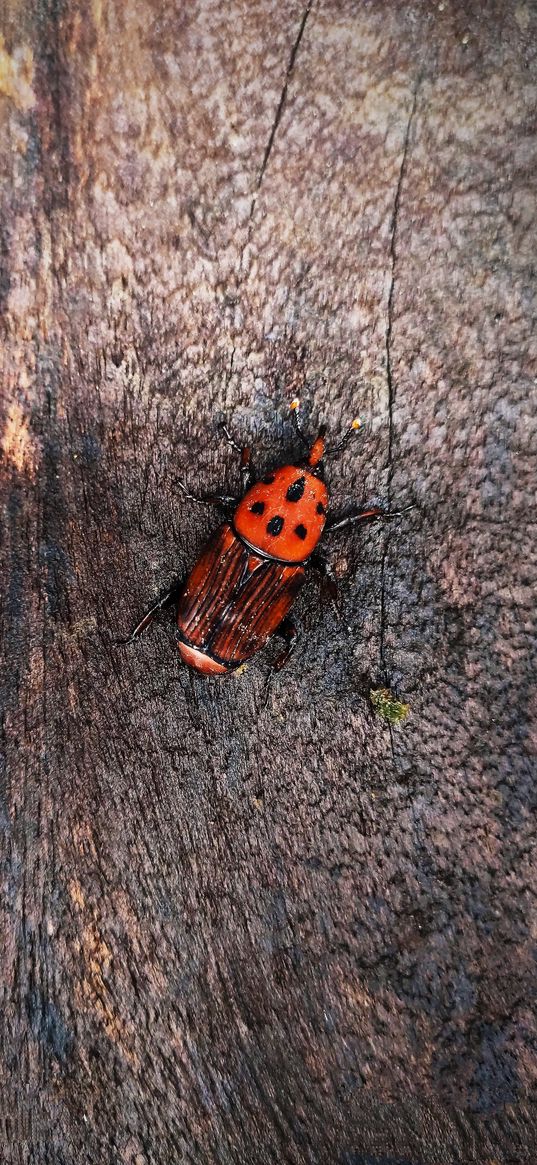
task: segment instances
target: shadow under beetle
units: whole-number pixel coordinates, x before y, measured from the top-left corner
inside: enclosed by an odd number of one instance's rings
[[[323,459],[341,451],[354,431],[362,427],[359,419],[354,420],[350,429],[332,450],[326,450],[324,425],[311,445],[302,431],[298,417],[298,400],[290,404],[297,434],[309,452],[302,461],[277,468],[259,481],[254,481],[250,449],[238,446],[223,423],[221,427],[229,444],[240,453],[241,499],[216,494],[201,499],[189,493],[183,483],[177,482],[188,500],[222,506],[228,517],[202,552],[189,577],[171,587],[144,616],[124,643],[134,642],[162,610],[176,606],[178,651],[186,664],[205,675],[228,675],[261,650],[274,632],[283,637],[287,646],[272,665],[275,672],[283,668],[295,645],[297,634],[289,612],[310,568],[320,571],[331,597],[335,599],[336,585],[327,561],[319,554],[318,545],[322,536],[351,525],[401,516],[376,506],[364,507],[352,515],[338,519],[328,517],[328,492],[323,479]]]

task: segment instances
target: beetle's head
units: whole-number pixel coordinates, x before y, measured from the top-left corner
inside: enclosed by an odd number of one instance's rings
[[[362,426],[362,421],[358,418],[353,419],[350,427],[341,439],[331,448],[327,448],[325,437],[326,433],[326,425],[321,425],[317,437],[311,445],[309,440],[301,428],[299,418],[299,409],[300,403],[298,399],[294,399],[291,403],[290,407],[295,428],[302,442],[309,450],[307,457],[302,464],[317,476],[323,477],[324,463],[325,458],[333,456],[342,451],[350,439]]]

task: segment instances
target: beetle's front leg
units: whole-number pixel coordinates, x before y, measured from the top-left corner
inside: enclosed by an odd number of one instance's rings
[[[329,519],[325,527],[325,534],[329,534],[347,527],[358,523],[365,524],[380,520],[391,520],[402,516],[402,514],[413,508],[410,504],[399,511],[387,511],[381,507],[375,506],[364,507],[354,514],[340,519]]]
[[[253,481],[253,471],[250,447],[244,447],[241,451],[240,473],[241,475],[242,495],[246,493]]]
[[[228,444],[236,451],[240,454],[240,470],[242,489],[242,493],[245,493],[252,483],[253,479],[253,472],[251,455],[251,451],[249,447],[241,447],[234,439],[225,422],[220,422],[219,427],[223,433]]]
[[[168,589],[146,613],[128,637],[124,639],[115,640],[116,645],[127,645],[136,641],[139,637],[154,621],[157,616],[163,611],[177,603],[181,593],[184,582],[184,580],[181,580]]]
[[[175,478],[173,484],[179,486],[183,493],[185,498],[199,504],[220,506],[225,509],[234,508],[239,503],[236,498],[229,495],[222,495],[217,493],[206,495],[202,497],[190,493],[187,487],[181,479]]]

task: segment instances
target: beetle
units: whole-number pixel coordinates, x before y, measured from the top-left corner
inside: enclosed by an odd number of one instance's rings
[[[323,575],[330,593],[335,598],[335,580],[327,562],[318,551],[322,536],[352,525],[401,516],[401,512],[391,513],[378,506],[361,507],[356,513],[338,519],[328,517],[328,493],[324,478],[324,458],[340,451],[362,423],[357,417],[341,441],[330,451],[325,444],[326,427],[322,425],[313,444],[305,436],[298,417],[298,399],[290,404],[296,432],[306,449],[304,459],[274,469],[260,480],[254,480],[250,447],[239,447],[225,424],[220,425],[228,442],[240,455],[242,495],[239,499],[219,494],[200,498],[188,492],[186,485],[177,481],[187,500],[222,506],[227,518],[203,550],[187,579],[173,585],[145,615],[123,643],[133,643],[164,609],[175,606],[177,647],[184,663],[206,676],[229,675],[261,650],[275,632],[285,640],[285,648],[272,665],[274,672],[283,668],[293,649],[298,635],[289,613],[311,567]]]

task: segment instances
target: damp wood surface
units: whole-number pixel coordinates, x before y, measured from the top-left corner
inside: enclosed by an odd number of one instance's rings
[[[9,1165],[471,1165],[523,1165],[537,1159],[535,987],[536,521],[536,8],[529,0],[455,3],[239,0],[6,2],[0,46],[2,651],[0,1158]],[[262,706],[267,669],[276,644],[234,678],[206,680],[180,666],[169,616],[129,650],[113,646],[150,602],[191,566],[219,517],[182,497],[177,477],[196,492],[238,488],[238,461],[216,430],[224,415],[238,440],[252,445],[259,471],[298,454],[287,407],[299,395],[310,431],[323,419],[337,436],[358,412],[368,423],[328,473],[332,506],[344,513],[363,501],[414,507],[397,523],[333,536],[329,557],[341,585],[339,617],[311,583],[298,602],[301,642]],[[411,709],[393,728],[375,715],[367,694],[386,688]]]

